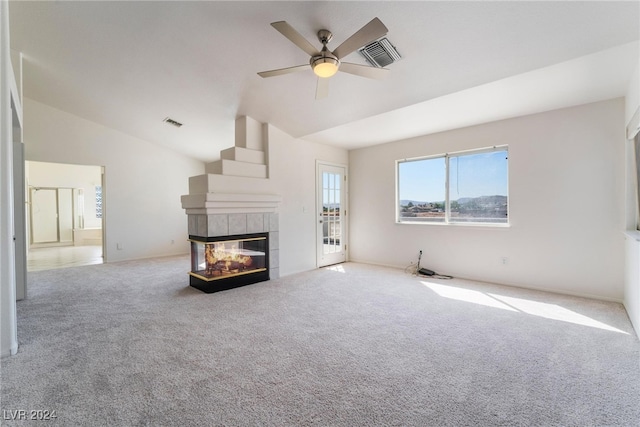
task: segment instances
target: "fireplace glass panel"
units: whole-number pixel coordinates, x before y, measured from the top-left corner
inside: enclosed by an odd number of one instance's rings
[[[267,237],[260,237],[240,238],[210,242],[190,238],[192,263],[190,275],[205,281],[211,281],[267,271],[266,259],[267,245]]]

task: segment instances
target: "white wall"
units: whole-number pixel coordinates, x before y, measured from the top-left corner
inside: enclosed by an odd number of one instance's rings
[[[638,224],[637,213],[638,209],[637,196],[637,183],[635,161],[635,152],[633,140],[626,141],[626,190],[625,229],[630,230],[635,230]],[[625,99],[625,125],[629,127],[634,116],[640,107],[640,58],[631,77]]]
[[[96,200],[95,187],[101,185],[101,170],[100,166],[81,165],[74,165],[57,163],[39,162],[26,162],[26,177],[27,185],[37,187],[78,188],[83,189],[84,199],[84,228],[100,228],[102,225],[102,220],[96,217]]]
[[[316,226],[318,217],[316,211],[316,160],[347,165],[349,160],[349,152],[342,149],[296,139],[281,131],[273,126],[269,126],[269,169],[272,191],[282,196],[283,200],[279,209],[280,223],[280,275],[283,276],[316,268]]]
[[[442,274],[618,301],[623,300],[624,252],[624,127],[624,99],[612,100],[512,119],[356,150],[350,153],[351,194],[350,253],[351,260],[403,267],[417,260],[418,250],[424,250],[422,265]],[[463,150],[502,144],[509,144],[510,228],[462,226],[395,224],[395,160],[404,158]],[[508,264],[502,265],[501,257],[508,257]]]
[[[638,335],[640,336],[640,232],[636,231],[637,225],[637,184],[634,145],[632,141],[627,141],[626,146],[626,191],[625,228],[628,232],[625,237],[626,241],[625,252],[625,281],[624,304],[630,319]],[[629,87],[625,99],[625,123],[627,126],[640,106],[640,58],[630,80]]]
[[[188,177],[204,173],[203,163],[159,146],[56,109],[25,97],[24,113],[25,117],[24,137],[26,160],[33,161],[93,165],[103,165],[105,169],[105,185],[103,189],[103,207],[105,214],[106,250],[105,257],[108,262],[149,257],[188,253],[189,249],[186,235],[187,219],[181,207],[180,196],[188,193]],[[123,249],[117,249],[118,243]]]

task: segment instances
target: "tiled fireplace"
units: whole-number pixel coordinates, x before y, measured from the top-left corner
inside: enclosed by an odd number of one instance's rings
[[[280,201],[280,196],[270,195],[207,193],[208,194],[183,196],[182,203],[187,212],[189,241],[191,242],[191,270],[189,274],[190,285],[206,293],[210,293],[255,283],[279,277],[279,218],[276,208]]]
[[[188,233],[191,244],[191,258],[190,285],[209,293],[272,279],[279,278],[279,218],[277,210],[282,198],[270,191],[271,185],[268,173],[268,134],[266,126],[248,117],[241,117],[236,120],[236,145],[221,152],[220,160],[205,165],[205,174],[189,178],[189,194],[181,197],[182,205],[188,217]]]

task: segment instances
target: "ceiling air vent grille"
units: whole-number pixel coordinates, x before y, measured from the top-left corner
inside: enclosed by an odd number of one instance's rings
[[[396,49],[389,41],[387,38],[383,38],[367,45],[360,49],[359,51],[371,65],[380,68],[384,67],[401,59],[400,55]]]
[[[163,121],[168,124],[172,125],[179,128],[179,126],[180,128],[183,124],[179,122],[168,117],[166,117]]]

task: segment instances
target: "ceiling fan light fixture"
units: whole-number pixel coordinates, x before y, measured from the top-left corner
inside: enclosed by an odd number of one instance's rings
[[[336,74],[340,65],[340,61],[336,58],[330,56],[326,56],[322,56],[314,57],[311,61],[311,65],[314,72],[318,77],[324,78],[328,78]]]

